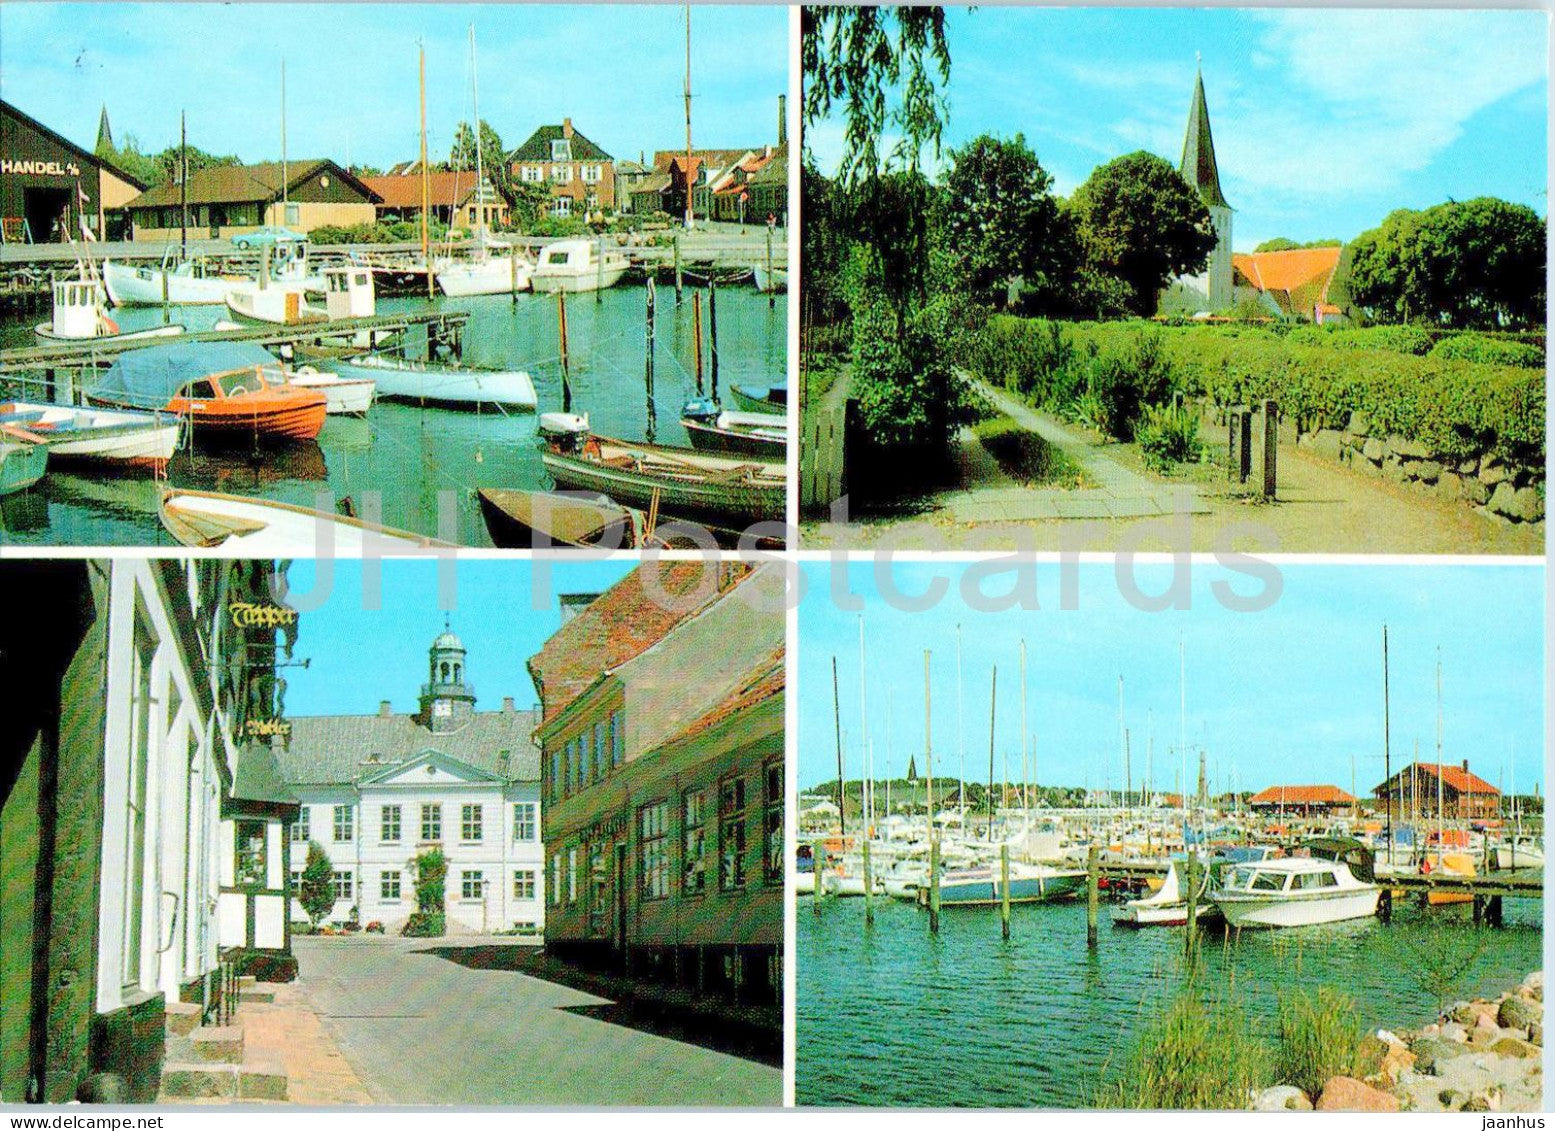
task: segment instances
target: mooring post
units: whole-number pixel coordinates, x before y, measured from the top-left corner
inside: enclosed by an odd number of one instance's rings
[[[1196,937],[1196,922],[1198,910],[1198,890],[1199,874],[1197,852],[1196,848],[1189,848],[1185,868],[1187,888],[1186,894],[1185,943],[1185,952],[1191,961],[1194,954]]]
[[[824,895],[824,870],[826,858],[826,851],[824,841],[816,841],[813,847],[812,856],[812,864],[814,880],[813,901],[814,913],[819,916]]]
[[[169,272],[166,268],[165,262],[161,274],[162,303],[163,325],[170,324],[170,317]]]
[[[930,834],[929,895],[928,903],[929,913],[929,926],[931,934],[937,935],[939,931],[941,899],[940,884],[940,845],[931,823]]]
[[[1489,897],[1486,908],[1486,919],[1489,925],[1496,928],[1501,928],[1504,924],[1503,916],[1504,912],[1503,897],[1499,894]]]
[[[1008,844],[1002,844],[1000,851],[1000,878],[1001,900],[1000,907],[1002,938],[1006,940],[1010,939],[1010,910],[1011,906],[1010,891],[1010,869],[1009,848]]]
[[[862,843],[862,860],[866,926],[872,926],[874,921],[873,890],[873,875],[870,842],[867,835]]]
[[[710,393],[712,400],[716,403],[718,398],[719,353],[718,348],[716,309],[716,286],[710,274],[708,284],[708,325],[710,364]]]
[[[510,285],[511,299],[512,303],[516,304],[518,300],[519,287],[518,286],[518,271],[519,257],[516,251],[510,257]]]
[[[1265,399],[1262,404],[1264,433],[1263,444],[1263,477],[1262,494],[1265,499],[1272,500],[1276,497],[1277,485],[1278,412],[1276,401],[1272,399]]]
[[[603,302],[603,261],[604,257],[603,250],[604,243],[602,235],[596,241],[596,265],[595,296],[597,304]]]
[[[1099,846],[1093,843],[1087,848],[1087,947],[1094,950],[1098,943],[1099,893]]]
[[[1481,925],[1485,918],[1486,909],[1485,904],[1485,896],[1476,893],[1472,898],[1472,921],[1476,926]]]
[[[773,226],[769,223],[766,233],[766,272],[769,309],[775,309],[776,293],[776,283],[773,271]]]
[[[693,297],[694,368],[696,393],[698,399],[704,395],[704,364],[701,292],[694,292]]]
[[[1379,894],[1377,913],[1380,920],[1385,924],[1391,922],[1392,914],[1393,893],[1392,889],[1384,886]]]
[[[654,438],[656,419],[656,411],[654,387],[655,383],[655,322],[656,290],[654,281],[651,274],[646,283],[646,338],[645,383],[647,422],[647,438],[650,443]]]
[[[683,300],[683,278],[680,248],[680,239],[678,234],[673,237],[672,243],[673,247],[673,264],[676,301],[678,306]]]

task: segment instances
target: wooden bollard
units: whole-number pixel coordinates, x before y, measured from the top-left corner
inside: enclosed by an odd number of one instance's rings
[[[1262,403],[1263,427],[1263,472],[1262,494],[1265,499],[1271,500],[1276,497],[1277,485],[1278,411],[1275,400],[1265,399]]]
[[[510,257],[510,291],[512,303],[516,304],[518,300],[519,287],[518,286],[518,270],[519,258],[516,251]]]
[[[673,239],[673,263],[675,294],[677,306],[683,301],[683,277],[681,261],[680,244],[679,236],[675,235]]]
[[[929,927],[932,934],[938,935],[940,924],[940,846],[938,840],[931,831],[929,878],[929,896],[928,900],[929,916]]]
[[[1089,846],[1087,854],[1087,947],[1093,949],[1098,946],[1099,896],[1099,846],[1093,843]]]
[[[710,380],[710,393],[712,400],[716,403],[718,399],[719,358],[716,310],[716,286],[710,275],[708,285],[708,329],[710,364],[709,368]]]
[[[1185,952],[1191,960],[1194,953],[1196,934],[1196,922],[1198,906],[1198,864],[1196,850],[1190,849],[1187,855],[1185,869],[1187,888],[1186,893]]]
[[[866,926],[872,926],[874,921],[873,890],[873,875],[870,842],[867,836],[862,843],[862,863],[863,873]]]
[[[814,844],[812,855],[812,863],[814,879],[813,902],[815,914],[819,916],[824,895],[824,872],[826,853],[824,842],[819,841]]]
[[[1002,844],[1000,851],[1000,882],[1001,896],[1000,909],[1002,936],[1006,941],[1011,935],[1010,918],[1011,903],[1010,896],[1010,871],[1009,848],[1008,844]]]
[[[767,274],[769,309],[775,309],[776,294],[777,290],[773,268],[773,229],[769,224],[766,235],[766,268]]]
[[[646,410],[648,434],[647,438],[651,442],[654,437],[656,423],[655,384],[655,334],[656,290],[653,278],[649,276],[646,285],[646,334],[645,379]]]

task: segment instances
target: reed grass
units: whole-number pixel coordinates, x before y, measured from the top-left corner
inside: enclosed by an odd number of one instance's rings
[[[1313,993],[1287,993],[1280,996],[1278,1014],[1279,1027],[1275,1063],[1275,1076],[1279,1083],[1296,1086],[1310,1096],[1317,1096],[1332,1076],[1352,1074],[1355,1067],[1356,1055],[1363,1031],[1353,998],[1324,985]]]

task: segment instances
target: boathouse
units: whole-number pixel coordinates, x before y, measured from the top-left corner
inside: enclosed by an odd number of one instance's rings
[[[1434,819],[1439,815],[1445,818],[1467,820],[1494,819],[1499,815],[1501,796],[1499,790],[1471,772],[1466,758],[1459,766],[1416,762],[1405,767],[1375,788],[1374,795],[1380,806],[1386,806],[1395,819],[1419,818]]]
[[[0,243],[47,243],[82,238],[82,221],[97,239],[115,238],[118,210],[147,188],[145,184],[0,99]]]
[[[474,170],[440,170],[427,174],[425,188],[430,218],[452,228],[470,231],[482,223],[488,230],[506,226],[509,216],[509,204],[486,177],[477,187]],[[402,173],[362,178],[364,184],[378,195],[377,212],[380,220],[391,221],[420,219],[423,200],[423,178],[418,164],[412,164]]]
[[[1357,804],[1356,797],[1333,785],[1275,785],[1262,790],[1249,799],[1248,806],[1256,812],[1307,816],[1316,815],[1333,815],[1343,812],[1352,812]]]
[[[269,562],[121,558],[108,561],[9,562],[0,566],[0,585],[50,613],[46,621],[9,621],[0,631],[0,676],[12,695],[0,741],[0,1041],[0,1103],[64,1103],[89,1096],[146,1104],[158,1098],[170,1013],[191,1024],[217,1009],[227,938],[242,943],[243,923],[228,924],[223,893],[233,845],[222,829],[243,771],[236,750],[246,731],[275,727],[275,622],[246,620],[232,610],[268,605],[276,574]],[[284,939],[271,952],[284,958]]]
[[[784,633],[780,573],[734,563],[680,562],[641,566],[560,627],[528,664],[541,698],[543,720],[535,733],[542,749],[543,831],[548,872],[547,950],[567,961],[621,973],[723,1006],[763,1007],[774,1028],[780,1024],[784,808]]]
[[[617,201],[615,164],[612,157],[599,146],[574,128],[569,116],[558,125],[541,125],[509,155],[513,176],[519,183],[548,186],[550,197],[550,214],[556,217],[615,210]]]
[[[305,234],[324,226],[348,227],[374,224],[381,196],[346,169],[329,159],[295,160],[284,166],[278,162],[241,166],[214,166],[189,173],[187,192],[188,222],[190,234],[214,239],[227,238],[263,227],[282,227]],[[182,215],[180,185],[170,182],[147,190],[128,202],[133,240],[167,242],[179,238]]]
[[[418,855],[439,848],[447,861],[444,910],[448,933],[540,932],[544,926],[541,860],[538,751],[531,739],[538,713],[516,708],[512,697],[504,698],[499,710],[479,711],[462,640],[445,626],[429,647],[427,676],[414,713],[395,712],[387,699],[373,715],[293,716],[289,740],[275,751],[281,776],[300,804],[291,832],[288,865],[296,892],[311,841],[330,859],[335,901],[320,923],[381,924],[386,933],[397,934],[417,907],[415,884]],[[308,914],[294,901],[289,919],[305,923]]]

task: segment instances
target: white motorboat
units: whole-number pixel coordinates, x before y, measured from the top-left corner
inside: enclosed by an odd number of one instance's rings
[[[536,293],[554,293],[560,291],[572,293],[594,291],[612,286],[622,278],[629,265],[627,255],[617,251],[606,251],[599,242],[585,239],[568,239],[554,242],[545,246],[531,275],[531,284]]]
[[[326,398],[326,415],[366,415],[372,404],[376,390],[376,382],[365,378],[345,378],[334,372],[319,370],[311,366],[304,366],[291,373],[289,384],[323,393]]]
[[[764,265],[759,265],[754,268],[754,277],[757,288],[761,293],[786,292],[788,281],[788,273],[786,268],[780,267],[775,267],[769,272]]]
[[[164,465],[177,451],[182,426],[177,415],[88,407],[21,402],[0,403],[0,431],[20,430],[29,439],[48,447],[52,460],[98,460],[116,466],[145,466],[154,468]]]
[[[1048,902],[1076,895],[1084,888],[1087,872],[1077,869],[1062,869],[1047,865],[1011,861],[1009,867],[1009,897],[1011,903]],[[990,861],[968,867],[945,871],[940,882],[941,905],[988,905],[1003,902],[1002,870],[999,861]]]
[[[229,310],[242,321],[289,326],[324,326],[341,320],[373,317],[376,312],[373,273],[367,266],[327,268],[322,274],[324,301],[322,306],[311,300],[307,291],[296,285],[249,287],[229,291],[225,301]],[[400,332],[361,330],[349,336],[350,345],[364,349],[379,348]]]
[[[163,525],[182,545],[198,548],[219,547],[245,557],[272,558],[347,556],[449,546],[453,544],[329,512],[257,498],[210,492],[164,489],[158,511]]]
[[[35,336],[42,342],[62,342],[95,341],[105,343],[180,335],[186,331],[182,324],[162,325],[142,330],[124,331],[105,312],[105,293],[101,284],[94,279],[81,278],[54,282],[52,289],[53,306],[50,322],[37,324],[34,329]]]
[[[1506,869],[1532,867],[1543,867],[1545,862],[1543,838],[1539,836],[1521,835],[1495,846],[1496,865],[1498,869]]]
[[[865,884],[861,874],[843,873],[832,872],[826,875],[824,879],[826,894],[836,897],[862,897],[865,893]],[[872,877],[875,894],[884,894],[884,886],[880,877]]]
[[[530,375],[524,371],[491,370],[371,355],[332,362],[335,372],[346,378],[365,378],[375,382],[378,396],[455,407],[497,406],[532,411],[537,406],[537,395]]]
[[[1209,895],[1232,927],[1266,928],[1307,926],[1369,917],[1375,914],[1380,892],[1377,884],[1357,879],[1346,863],[1313,857],[1270,860],[1235,867]]]
[[[160,266],[123,264],[105,261],[102,266],[104,286],[114,306],[159,306],[166,302],[173,305],[222,305],[230,290],[250,284],[249,280],[222,275],[202,259],[186,260],[175,265],[167,258]]]

